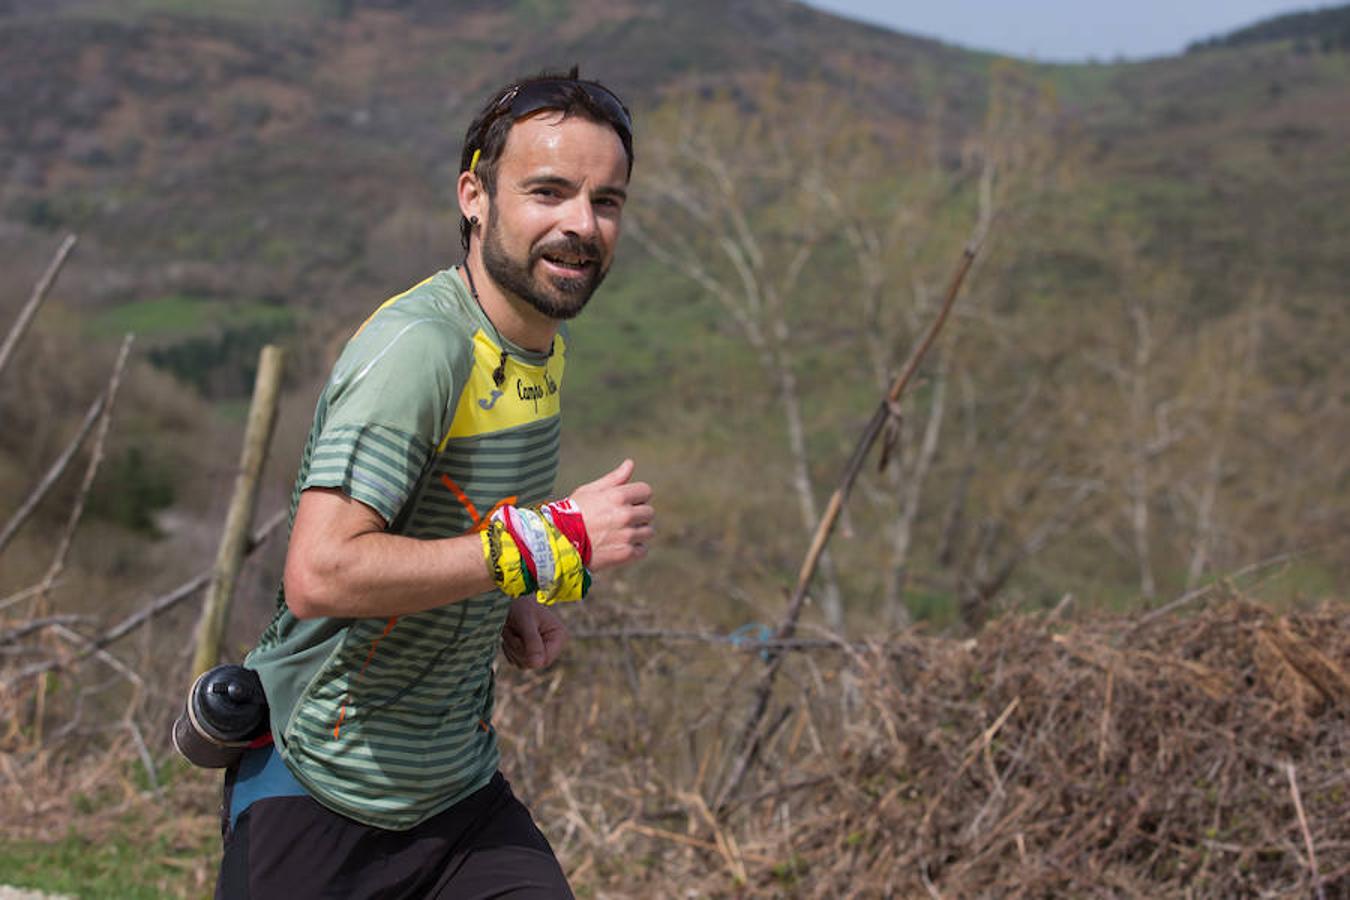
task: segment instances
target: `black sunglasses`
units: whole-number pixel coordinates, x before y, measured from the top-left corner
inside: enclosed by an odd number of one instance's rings
[[[612,91],[598,83],[572,78],[560,78],[535,81],[513,87],[505,93],[495,106],[496,115],[508,111],[514,121],[539,111],[559,107],[565,98],[564,91],[569,88],[579,87],[604,114],[609,122],[619,131],[626,145],[631,142],[632,132],[631,114],[627,108]]]

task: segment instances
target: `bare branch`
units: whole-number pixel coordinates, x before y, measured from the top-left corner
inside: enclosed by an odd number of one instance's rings
[[[62,614],[28,621],[19,626],[0,634],[0,645],[16,642],[31,634],[56,625],[69,625],[88,620],[88,616],[73,614]]]
[[[897,404],[946,320],[980,245],[973,237],[964,250],[952,279],[943,305],[924,338],[914,349],[907,364],[891,386],[887,395],[879,405],[857,444],[840,484],[830,502],[830,506],[820,523],[799,575],[797,585],[786,617],[778,635],[783,638],[792,637],[809,582],[841,509],[849,494],[868,452],[891,415],[891,409]],[[976,235],[981,236],[987,228],[983,221],[977,226]]]
[[[201,572],[171,591],[158,597],[97,638],[88,639],[84,650],[70,659],[63,660],[53,659],[30,665],[0,683],[4,687],[10,687],[27,679],[51,671],[64,669],[84,659],[131,632],[200,591],[212,578],[213,568]],[[270,518],[253,534],[245,551],[245,556],[255,551],[286,518],[287,514],[284,510],[276,513]]]
[[[672,235],[671,239],[680,244],[681,254],[674,254],[647,232],[640,222],[634,220],[628,227],[630,234],[650,253],[661,262],[693,281],[711,294],[735,320],[750,343],[758,349],[763,347],[764,340],[756,325],[737,301],[734,293],[711,274],[701,265],[699,254],[683,240]]]
[[[1158,619],[1168,615],[1178,609],[1204,597],[1224,582],[1243,577],[1260,570],[1283,564],[1311,552],[1314,548],[1310,547],[1275,555],[1267,559],[1253,563],[1210,583],[1186,592],[1176,599],[1140,617],[1131,630],[1131,635]]]
[[[1312,873],[1318,900],[1326,900],[1326,895],[1322,877],[1319,870],[1314,843],[1301,798],[1296,776],[1296,770],[1293,762],[1286,762],[1284,767],[1287,776],[1298,821],[1308,855],[1309,867]]]
[[[60,624],[53,626],[53,632],[63,639],[71,643],[87,647],[87,654],[96,656],[120,674],[135,687],[143,688],[144,682],[140,675],[116,657],[101,647],[94,645],[94,641]]]
[[[137,725],[132,717],[128,716],[123,722],[131,736],[139,758],[146,773],[147,780],[153,792],[157,794],[160,792],[160,786],[154,762],[141,730]]]
[[[739,277],[746,308],[751,314],[759,315],[763,306],[763,295],[762,284],[756,274],[757,267],[753,266],[742,246],[730,237],[722,236],[717,242]]]
[[[108,395],[105,390],[91,405],[76,435],[15,513],[0,531],[0,553],[33,512],[50,489],[60,478],[73,459],[98,420],[106,404]]]
[[[76,235],[70,233],[63,241],[12,326],[4,343],[0,348],[0,373],[5,369],[16,347],[26,332],[39,307],[40,307],[70,252],[78,241]]]
[[[694,201],[692,193],[682,185],[663,179],[655,179],[646,183],[649,189],[653,189],[653,194],[662,200],[679,208],[700,224],[707,225],[711,223],[712,217],[708,209]]]
[[[0,601],[0,611],[7,609],[41,593],[44,586],[40,583],[16,592]],[[50,586],[53,588],[63,583],[64,579],[59,579]]]
[[[848,642],[832,638],[752,639],[739,636],[702,631],[689,631],[649,628],[631,628],[627,629],[587,629],[570,631],[570,637],[579,640],[611,640],[624,641],[639,639],[675,643],[700,643],[722,645],[745,652],[828,650],[860,652],[875,650],[876,644],[864,642]]]
[[[68,553],[83,512],[88,495],[103,458],[105,442],[110,428],[113,408],[134,335],[127,334],[124,338],[106,390],[106,402],[102,411],[92,453],[76,500],[61,536],[56,553],[42,581],[43,589],[35,599],[32,607],[34,611],[43,606],[50,586],[63,571]]]

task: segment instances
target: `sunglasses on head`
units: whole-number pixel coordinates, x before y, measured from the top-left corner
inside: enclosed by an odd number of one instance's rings
[[[632,130],[631,116],[627,108],[613,92],[598,83],[571,78],[559,78],[534,81],[513,87],[505,93],[495,106],[497,114],[508,112],[512,119],[516,120],[542,110],[553,109],[565,105],[567,90],[580,87],[625,139],[625,143],[631,140]]]

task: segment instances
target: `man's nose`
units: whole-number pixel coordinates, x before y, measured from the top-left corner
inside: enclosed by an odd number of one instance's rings
[[[577,196],[567,205],[566,216],[562,226],[565,232],[584,239],[592,238],[597,234],[598,224],[593,205],[589,197]]]

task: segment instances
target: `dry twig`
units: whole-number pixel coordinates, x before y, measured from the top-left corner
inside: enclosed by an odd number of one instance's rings
[[[1319,869],[1313,840],[1304,809],[1298,786],[1295,767],[1292,762],[1286,762],[1284,766],[1288,781],[1298,821],[1308,855],[1308,864],[1312,874],[1316,892],[1319,900],[1326,900],[1325,890]]]
[[[76,435],[14,514],[0,531],[0,553],[31,515],[50,489],[61,477],[100,418],[108,400],[106,389],[91,405]]]
[[[1134,624],[1134,630],[1140,630],[1162,618],[1170,615],[1183,607],[1207,596],[1218,588],[1251,574],[1291,561],[1308,553],[1308,548],[1282,553],[1246,566],[1210,583],[1186,592],[1176,599],[1141,616]]]
[[[64,569],[68,552],[82,516],[88,495],[103,459],[106,439],[110,428],[113,409],[134,335],[126,334],[122,344],[105,392],[106,401],[103,406],[91,455],[79,491],[59,540],[57,550],[47,571],[42,580],[41,587],[30,608],[33,614],[45,606],[47,595],[52,585]]]
[[[209,582],[213,571],[209,569],[198,574],[171,591],[156,598],[112,628],[96,638],[88,639],[85,649],[68,659],[49,659],[29,666],[12,675],[0,683],[0,687],[9,687],[28,679],[48,672],[66,668],[84,659],[131,632],[200,591]],[[253,535],[246,550],[246,554],[251,554],[285,519],[286,511],[279,511],[266,521]]]
[[[61,243],[43,275],[35,286],[30,296],[12,326],[3,345],[0,345],[0,374],[6,368],[15,349],[27,330],[36,313],[54,282],[67,257],[77,242],[77,235],[69,234]]]

